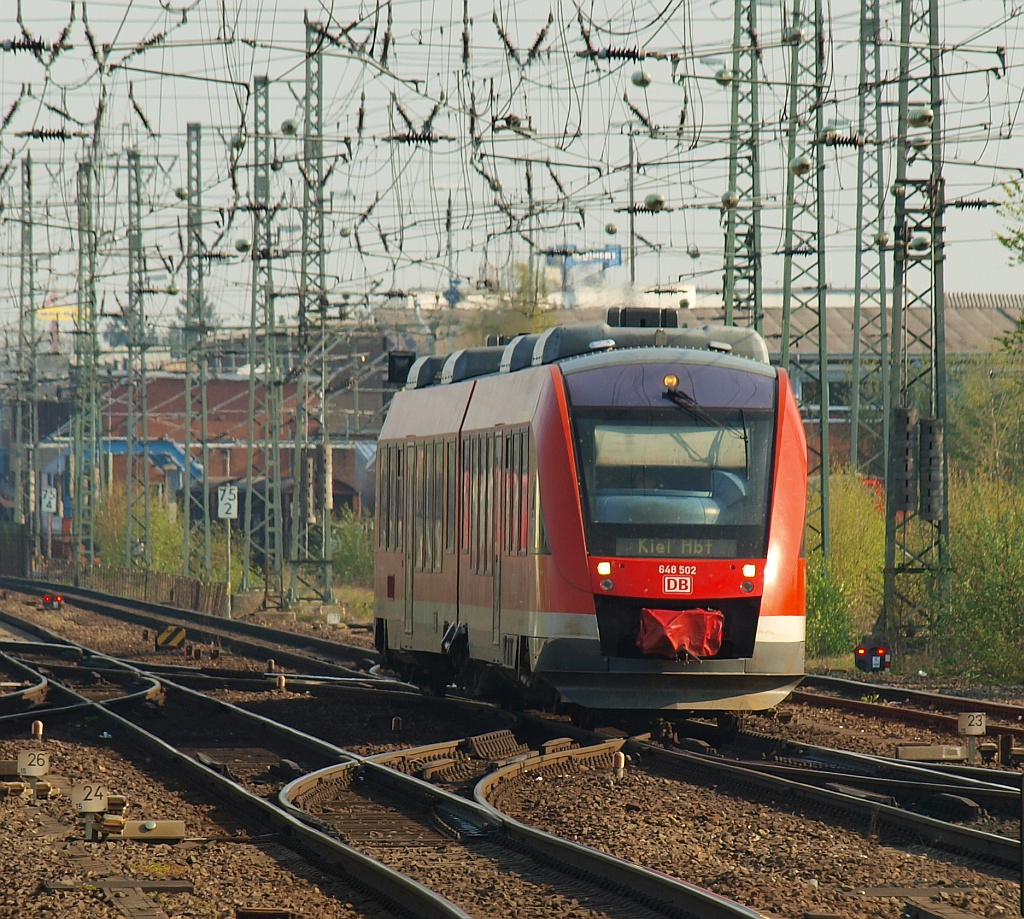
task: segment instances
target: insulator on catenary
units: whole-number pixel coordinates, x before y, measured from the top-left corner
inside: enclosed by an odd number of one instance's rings
[[[41,53],[44,51],[58,51],[62,49],[62,42],[57,42],[52,44],[48,44],[39,39],[30,39],[22,37],[17,39],[5,39],[0,43],[0,47],[4,51],[16,53],[23,51],[33,53]]]
[[[959,198],[947,203],[948,207],[963,209],[980,209],[999,206],[1001,202],[985,199],[977,199]]]
[[[17,132],[15,136],[20,137],[24,137],[41,140],[56,140],[65,141],[73,137],[88,136],[81,133],[72,133],[62,129],[35,129],[27,131]]]
[[[824,140],[825,146],[844,147],[854,147],[859,148],[866,146],[866,140],[864,136],[860,135],[846,135],[828,134]]]
[[[595,51],[587,51],[583,52],[585,55],[598,58],[598,60],[642,60],[647,54],[639,48],[599,48]]]

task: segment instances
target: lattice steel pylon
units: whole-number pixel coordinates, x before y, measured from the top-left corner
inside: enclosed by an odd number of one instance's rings
[[[186,300],[184,343],[186,367],[184,399],[185,404],[183,490],[183,574],[208,581],[212,577],[208,423],[207,419],[208,360],[207,347],[208,330],[204,288],[204,259],[206,255],[202,239],[202,213],[201,124],[189,123],[187,127],[187,179]],[[197,484],[193,466],[193,452],[198,442],[201,480]]]
[[[783,33],[783,42],[791,47],[787,137],[787,168],[783,251],[784,261],[781,364],[792,371],[798,362],[802,383],[802,410],[808,430],[809,485],[806,548],[830,555],[829,510],[829,401],[826,299],[823,147],[827,140],[824,128],[825,39],[821,0],[815,0],[812,19],[801,10],[801,0],[794,0],[791,18]]]
[[[146,361],[147,333],[144,303],[145,267],[142,240],[142,187],[140,157],[137,150],[127,150],[128,171],[128,301],[125,319],[127,327],[126,494],[126,566],[149,570],[152,557],[150,533],[150,471],[146,382]]]
[[[881,630],[898,652],[905,652],[917,639],[930,643],[936,624],[948,608],[949,577],[945,433],[946,383],[944,320],[944,182],[942,174],[941,57],[938,0],[901,0],[898,145],[894,190],[895,204],[894,266],[890,380],[892,417],[887,483],[885,563]]]
[[[246,499],[244,503],[243,592],[251,589],[253,563],[258,553],[264,581],[265,605],[280,607],[283,603],[283,529],[280,449],[282,409],[282,383],[279,363],[272,264],[273,213],[270,203],[271,141],[269,122],[269,79],[264,75],[254,77],[253,112],[253,225],[251,305],[249,338],[248,441],[246,471]]]
[[[75,405],[73,424],[74,455],[72,559],[76,583],[80,583],[84,568],[95,563],[94,518],[95,507],[100,493],[101,432],[98,366],[98,324],[95,281],[97,240],[94,226],[93,187],[93,167],[90,161],[79,163],[77,182],[78,197],[77,228],[79,246],[77,288],[77,320],[75,332],[75,358],[72,371]]]
[[[735,0],[732,63],[729,175],[729,187],[723,205],[726,228],[723,290],[725,323],[748,325],[760,332],[763,327],[762,252],[761,243],[760,96],[760,69],[762,57],[756,18],[757,0]]]
[[[333,604],[331,513],[333,490],[327,405],[325,394],[328,344],[327,335],[326,259],[324,213],[323,105],[322,48],[326,39],[322,26],[306,21],[306,41],[304,114],[302,244],[298,316],[299,336],[299,368],[294,445],[289,604],[306,598]],[[317,419],[319,431],[315,444],[310,436],[310,416]],[[315,359],[319,365],[314,382],[311,366]]]
[[[35,306],[33,223],[32,162],[27,155],[22,162],[21,212],[21,235],[17,370],[15,401],[14,448],[12,458],[14,485],[14,520],[26,524],[33,555],[39,554],[40,514],[36,492],[36,451],[39,436],[38,427]]]
[[[885,202],[887,191],[884,156],[887,141],[884,132],[880,29],[880,0],[864,0],[861,6],[858,129],[858,175],[855,238],[854,339],[852,361],[850,467],[856,472],[884,479],[890,414],[889,397],[888,285],[886,258],[889,236],[885,228]]]

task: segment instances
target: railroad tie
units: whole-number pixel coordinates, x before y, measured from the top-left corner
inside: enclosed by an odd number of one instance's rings
[[[900,919],[984,919],[974,913],[968,912],[946,903],[924,898],[910,898],[906,902]]]

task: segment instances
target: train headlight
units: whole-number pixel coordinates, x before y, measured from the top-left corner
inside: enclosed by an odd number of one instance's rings
[[[610,562],[607,561],[597,562],[597,571],[598,575],[605,577],[611,574],[612,566]]]
[[[742,573],[743,577],[748,578],[753,578],[756,574],[756,565],[750,564],[745,564],[742,568]]]

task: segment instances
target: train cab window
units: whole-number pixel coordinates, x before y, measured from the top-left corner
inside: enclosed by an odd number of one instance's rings
[[[766,546],[774,429],[774,372],[759,365],[754,371],[713,364],[624,364],[566,374],[590,551],[596,554],[728,557],[738,555],[763,556]]]

